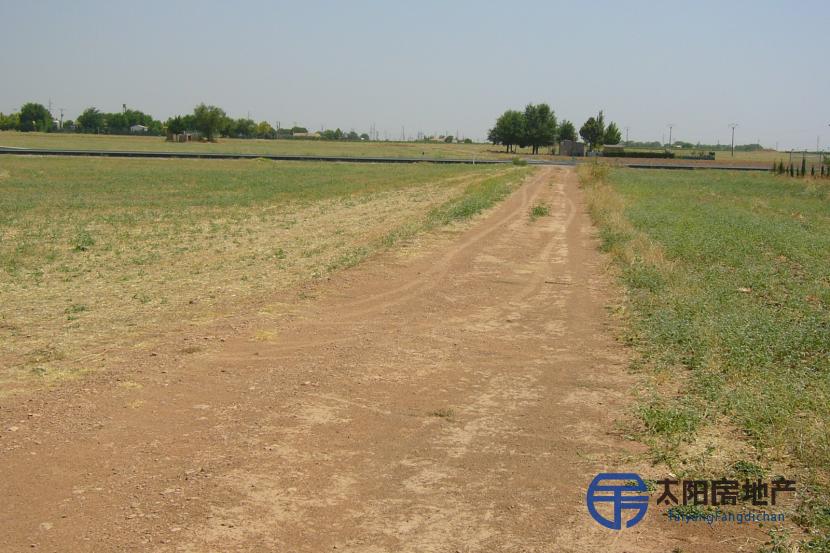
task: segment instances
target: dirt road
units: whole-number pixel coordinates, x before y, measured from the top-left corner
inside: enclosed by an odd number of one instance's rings
[[[224,319],[213,327],[183,325],[162,348],[118,361],[124,369],[65,384],[55,390],[6,401],[1,410],[0,511],[1,551],[182,551],[369,552],[670,551],[674,545],[716,551],[714,536],[682,534],[654,516],[633,529],[615,533],[599,527],[587,514],[583,494],[593,475],[605,469],[626,469],[618,464],[633,448],[614,423],[624,412],[632,380],[626,373],[626,351],[614,341],[607,308],[613,293],[571,168],[542,168],[514,195],[464,230],[426,236],[402,252],[385,254],[288,298],[262,298],[258,311]],[[528,209],[538,201],[550,205],[551,215],[531,222]]]

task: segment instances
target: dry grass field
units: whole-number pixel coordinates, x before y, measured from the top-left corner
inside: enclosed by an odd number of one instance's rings
[[[431,159],[452,158],[512,158],[515,154],[506,154],[502,147],[489,144],[448,144],[440,142],[421,143],[407,142],[362,142],[307,140],[223,139],[215,143],[176,143],[166,142],[163,137],[77,134],[22,133],[6,131],[0,133],[0,146],[35,148],[147,151],[166,151],[297,155],[320,155],[366,157],[422,157]],[[528,149],[519,151],[523,155],[530,153]]]
[[[106,362],[100,352],[115,346],[150,339],[152,332],[175,320],[210,320],[223,312],[223,308],[291,288],[304,280],[322,278],[338,268],[350,266],[427,228],[472,215],[507,193],[527,169],[508,167],[409,165],[405,166],[295,163],[264,161],[86,159],[82,158],[33,158],[5,156],[0,160],[0,383],[5,391],[34,376],[42,380],[83,373]]]
[[[494,159],[510,159],[516,156],[531,157],[531,148],[519,148],[517,153],[506,154],[503,147],[490,144],[462,144],[395,142],[362,142],[303,140],[223,139],[216,143],[168,143],[162,137],[77,134],[25,133],[5,131],[0,133],[0,147],[106,150],[234,153],[272,155],[314,155],[372,157],[410,157],[430,159],[465,158]],[[753,152],[736,152],[734,157],[728,152],[718,151],[715,160],[719,164],[761,165],[770,167],[774,161],[789,159],[789,153],[769,151]],[[549,155],[543,150],[542,154],[532,157],[544,159],[567,159],[563,157]],[[686,160],[653,160],[662,163],[690,163]],[[611,163],[626,161],[626,158],[616,158]],[[643,163],[651,160],[634,158],[636,162]],[[683,153],[677,149],[678,156]],[[703,164],[712,162],[696,162]]]

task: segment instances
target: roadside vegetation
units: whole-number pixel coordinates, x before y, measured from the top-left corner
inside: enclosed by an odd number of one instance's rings
[[[628,295],[623,303],[629,324],[626,338],[638,353],[633,367],[647,375],[637,411],[641,437],[651,446],[652,460],[682,475],[775,474],[798,478],[799,502],[794,517],[808,532],[787,539],[802,542],[800,551],[830,552],[830,338],[830,185],[822,179],[782,179],[771,174],[715,172],[636,171],[591,164],[579,168],[593,217],[599,227],[603,249],[611,255]]]
[[[144,342],[150,334],[180,321],[214,320],[231,307],[293,290],[299,282],[321,278],[431,228],[464,220],[495,204],[517,185],[528,170],[511,166],[324,164],[263,161],[44,158],[7,156],[0,159],[0,333],[0,394],[21,384],[23,377],[58,378],[105,366],[106,358],[94,352]]]

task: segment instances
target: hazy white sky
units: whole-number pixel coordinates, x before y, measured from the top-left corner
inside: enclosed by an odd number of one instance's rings
[[[580,124],[600,108],[621,127],[629,126],[631,140],[660,140],[674,123],[673,139],[729,143],[729,123],[738,122],[737,143],[760,141],[767,146],[815,148],[818,135],[823,147],[830,146],[830,69],[827,62],[830,39],[830,2],[708,1],[685,2],[595,1],[489,2],[421,0],[417,2],[366,1],[338,2],[309,1],[78,1],[70,2],[0,0],[0,111],[8,112],[31,100],[65,109],[66,118],[75,118],[87,105],[114,112],[123,103],[162,118],[189,111],[201,101],[222,106],[230,115],[304,126],[365,130],[374,122],[380,133],[399,139],[403,125],[407,135],[450,132],[481,139],[501,111],[534,102],[548,102],[559,116]]]

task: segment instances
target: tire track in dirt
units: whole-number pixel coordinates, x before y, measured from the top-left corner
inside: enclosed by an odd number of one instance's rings
[[[335,306],[327,304],[325,313],[309,311],[298,316],[315,319],[317,325],[326,324],[332,327],[342,327],[350,324],[354,320],[405,303],[418,295],[434,290],[436,286],[453,268],[452,262],[466,251],[472,248],[492,234],[510,225],[520,224],[526,221],[532,201],[549,180],[551,170],[543,170],[531,177],[520,190],[516,200],[510,201],[492,217],[492,222],[482,229],[469,235],[460,243],[449,248],[447,252],[436,262],[404,284],[370,294],[358,300],[348,300]],[[277,355],[277,351],[286,352],[332,344],[341,344],[351,340],[349,336],[294,344],[287,338],[286,343],[270,351],[270,355]],[[538,260],[542,263],[555,244],[551,241]],[[523,290],[523,294],[530,294],[539,284],[538,279]],[[570,218],[574,215],[572,202],[565,196],[564,201],[569,202]]]
[[[199,552],[252,551],[446,552],[593,551],[726,551],[717,533],[670,526],[656,516],[622,534],[605,531],[591,520],[584,505],[585,488],[597,471],[619,467],[620,458],[634,451],[613,427],[626,408],[632,378],[625,372],[626,352],[615,340],[605,307],[612,293],[572,169],[545,168],[451,243],[445,236],[426,240],[416,256],[385,254],[319,285],[316,299],[277,322],[251,315],[251,325],[217,349],[180,358],[174,363],[140,359],[113,382],[92,378],[38,406],[30,428],[2,440],[0,517],[6,534],[0,551],[38,550]],[[25,403],[1,410],[4,426],[28,415]],[[551,205],[551,215],[531,222],[528,210],[535,201]],[[259,330],[271,332],[269,341],[256,338]]]

